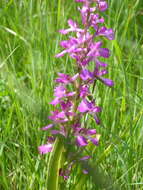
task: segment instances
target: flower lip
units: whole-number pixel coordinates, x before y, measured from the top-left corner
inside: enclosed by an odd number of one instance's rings
[[[77,146],[86,146],[88,143],[85,137],[83,136],[79,136],[81,135],[77,136],[76,140],[77,144]]]
[[[45,144],[38,147],[39,153],[41,154],[45,154],[52,151],[52,144],[48,143],[50,144]]]
[[[105,78],[101,78],[102,82],[106,85],[110,87],[114,86],[114,82],[110,79]]]
[[[100,112],[101,112],[101,108],[95,105],[94,101],[89,101],[91,102],[87,101],[89,100],[83,99],[79,105],[78,107],[78,111],[82,113],[87,112],[93,113]]]
[[[88,129],[86,133],[88,134],[86,135],[95,135],[96,133],[96,129]]]

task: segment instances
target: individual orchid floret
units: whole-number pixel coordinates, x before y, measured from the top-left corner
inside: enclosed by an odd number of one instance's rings
[[[56,111],[54,111],[53,110],[52,115],[49,116],[49,120],[50,119],[55,123],[64,123],[68,121],[68,117],[67,119],[65,112],[61,111],[60,113],[57,109]]]
[[[79,136],[81,135],[77,136],[76,141],[77,145],[81,147],[82,146],[87,146],[88,144],[88,143],[85,137],[83,136]]]
[[[89,35],[91,34],[87,32],[86,34],[82,33],[77,33],[77,37],[76,38],[74,37],[75,38],[72,37],[68,40],[63,42],[61,45],[66,49],[64,50],[60,53],[59,53],[55,56],[58,58],[63,56],[67,53],[73,58],[79,54],[81,55],[81,54],[85,55],[84,54],[87,50],[86,46],[84,49],[83,46],[84,44],[89,42],[91,40],[92,36],[93,35]]]
[[[102,82],[106,85],[110,87],[114,86],[114,83],[111,79],[101,78]]]
[[[83,99],[78,107],[78,111],[82,113],[87,112],[92,113],[101,112],[101,108],[95,105],[94,101],[89,102],[88,100],[84,99]]]
[[[98,139],[93,136],[96,134],[96,130],[94,129],[86,129],[78,128],[76,129],[75,130],[75,135],[77,136],[76,138],[76,142],[77,146],[81,147],[83,146],[87,146],[89,142],[91,142],[95,145],[97,146],[98,144]]]
[[[52,151],[52,144],[44,144],[46,145],[42,145],[38,147],[38,149],[40,154],[45,154]]]
[[[61,85],[57,86],[54,90],[54,95],[56,98],[50,103],[55,106],[55,105],[59,104],[62,98],[74,96],[75,94],[75,92],[68,92],[65,86]]]
[[[71,27],[69,29],[65,29],[59,30],[59,32],[65,35],[69,33],[70,32],[81,32],[85,31],[79,28],[78,27],[77,23],[75,22],[71,19],[69,19],[68,21],[68,25]]]
[[[97,36],[103,36],[110,40],[114,40],[114,33],[113,29],[108,29],[104,26],[100,28],[99,28],[96,33]]]
[[[55,143],[55,138],[51,136],[47,138],[47,144],[42,145],[38,147],[39,153],[41,154],[45,154],[52,151],[53,145],[54,141]]]
[[[99,57],[100,56],[100,52],[98,51],[101,51],[101,47],[103,43],[100,41],[99,42],[93,43],[90,44],[90,49],[87,54],[87,57],[93,57],[91,58]]]
[[[53,135],[59,135],[59,134],[65,137],[67,137],[67,131],[64,126],[61,126],[59,130],[52,130],[49,132]]]
[[[87,69],[83,69],[80,74],[80,78],[84,81],[92,79],[94,76],[92,72],[91,72]]]
[[[79,10],[81,14],[82,20],[83,25],[84,25],[88,28],[90,26],[90,22],[88,22],[88,18],[90,21],[90,18],[88,17],[89,13],[91,13],[95,11],[96,9],[96,7],[90,8],[88,4],[86,5],[82,5],[84,6],[80,9],[79,7]]]
[[[99,14],[93,14],[93,12],[90,16],[89,20],[90,26],[91,26],[96,30],[98,30],[99,26],[98,28],[98,24],[103,23],[104,23],[104,18],[99,16]]]
[[[78,107],[78,111],[81,113],[85,113],[83,114],[87,113],[91,114],[94,118],[97,125],[100,124],[100,121],[97,116],[98,113],[101,112],[101,108],[100,107],[95,105],[94,101],[91,101],[91,102],[85,99],[83,99],[79,105]]]
[[[107,67],[108,65],[108,64],[98,60],[99,59],[95,59],[96,66],[99,67]]]
[[[80,92],[80,97],[83,98],[84,98],[90,94],[89,89],[90,88],[86,85],[82,85],[81,87],[80,85],[80,90],[79,94]]]
[[[77,74],[72,77],[70,75],[62,73],[58,73],[58,76],[60,77],[56,78],[55,82],[56,81],[57,83],[61,83],[66,85],[75,81],[77,78],[79,74]]]
[[[108,7],[108,5],[106,1],[98,1],[98,6],[99,10],[103,12],[104,11],[106,11]]]

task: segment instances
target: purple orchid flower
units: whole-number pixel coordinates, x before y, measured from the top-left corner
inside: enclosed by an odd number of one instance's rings
[[[102,61],[103,58],[108,59],[111,54],[109,49],[105,47],[103,41],[104,37],[108,40],[114,40],[114,32],[112,28],[108,28],[104,26],[104,17],[100,14],[108,8],[108,3],[104,0],[75,0],[75,2],[80,3],[81,7],[78,9],[80,13],[81,17],[82,25],[71,19],[68,20],[68,24],[69,28],[65,29],[59,30],[60,33],[64,35],[67,39],[60,42],[60,45],[63,50],[55,56],[57,58],[62,57],[67,53],[74,61],[74,67],[75,71],[73,76],[65,73],[58,73],[58,77],[55,79],[56,85],[54,92],[54,99],[50,102],[54,106],[54,110],[49,117],[52,123],[40,129],[44,131],[47,131],[52,135],[47,138],[47,144],[41,145],[38,149],[40,154],[45,154],[52,151],[52,147],[55,140],[60,135],[67,142],[75,143],[77,149],[83,149],[91,143],[97,146],[99,144],[99,140],[96,137],[96,129],[91,129],[90,126],[86,126],[86,121],[83,127],[82,118],[88,114],[95,119],[96,124],[99,125],[101,120],[98,117],[101,111],[101,107],[97,106],[98,102],[96,102],[94,97],[93,97],[91,88],[93,88],[97,85],[96,80],[101,82],[109,87],[113,87],[114,83],[111,79],[106,78],[104,75],[108,74],[108,64]],[[58,175],[62,176],[66,181],[68,179],[73,165],[73,161],[69,163],[67,168],[61,168]],[[76,159],[84,162],[92,157],[86,155]],[[87,174],[88,170],[84,170],[83,173]],[[92,63],[94,67],[90,67]],[[73,159],[75,164],[77,162]]]
[[[89,102],[88,100],[84,99],[83,99],[78,107],[78,111],[82,112],[80,113],[89,112],[93,113],[100,112],[101,112],[101,108],[95,105],[94,101]]]
[[[58,73],[58,77],[59,76],[55,81],[58,83],[65,84],[66,85],[73,82],[77,79],[79,74],[77,74],[72,77],[70,75],[62,73]]]
[[[59,30],[60,33],[65,35],[69,33],[70,32],[83,32],[85,31],[79,28],[78,27],[77,23],[75,22],[71,19],[69,19],[68,21],[68,25],[71,27],[69,29],[65,29]]]
[[[56,97],[51,103],[52,105],[56,105],[59,104],[62,98],[67,97],[74,96],[75,94],[75,92],[67,92],[67,90],[65,86],[60,85],[56,87],[54,91],[54,96],[56,96]]]
[[[75,129],[74,130],[75,136],[77,136],[76,138],[76,142],[77,146],[81,147],[83,146],[87,146],[89,141],[93,143],[93,144],[97,146],[98,144],[98,139],[94,137],[91,137],[96,134],[96,130],[94,129],[89,129],[77,128]]]

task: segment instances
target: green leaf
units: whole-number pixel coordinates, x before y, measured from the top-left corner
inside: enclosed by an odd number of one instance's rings
[[[48,183],[47,188],[48,186],[48,190],[59,190],[59,170],[61,167],[61,162],[64,149],[64,147],[63,143],[61,139],[57,139],[54,145],[53,150],[51,154],[49,159],[48,170]]]

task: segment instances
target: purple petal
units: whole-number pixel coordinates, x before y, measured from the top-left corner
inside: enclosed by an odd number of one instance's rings
[[[62,111],[58,113],[57,116],[59,118],[65,118],[65,113],[66,112]]]
[[[71,82],[71,77],[69,75],[61,73],[58,73],[59,76],[55,81],[59,83],[67,84]]]
[[[80,146],[86,146],[88,143],[85,137],[81,136],[77,136],[76,141],[77,145]]]
[[[102,67],[107,67],[109,65],[96,59],[96,64]]]
[[[57,130],[51,130],[51,133],[52,135],[61,134],[61,131]]]
[[[51,136],[48,136],[47,139],[47,143],[52,144],[55,142],[55,137]]]
[[[97,146],[99,145],[99,140],[96,138],[91,138],[91,140],[90,138],[91,142]]]
[[[88,135],[92,135],[96,134],[96,130],[94,129],[88,129],[86,133]]]
[[[98,115],[94,115],[94,119],[95,119],[97,125],[101,124],[100,123],[100,119],[96,116]]]
[[[71,19],[68,20],[68,25],[72,28],[77,28],[77,23]]]
[[[77,2],[86,2],[86,0],[74,0]]]
[[[53,127],[55,125],[52,124],[50,124],[46,126],[41,128],[41,130],[45,130],[44,131],[49,129]]]
[[[83,170],[83,172],[84,174],[88,174],[89,173],[88,170]]]
[[[71,108],[72,104],[72,102],[71,101],[67,101],[67,102],[62,101],[60,102],[61,108],[63,111],[70,109],[68,108]]]
[[[60,32],[60,33],[64,35],[68,34],[69,33],[69,29],[62,29],[58,31]]]
[[[108,8],[108,5],[106,1],[100,1],[99,4],[99,10],[103,12],[104,11]]]
[[[67,92],[67,97],[73,96],[77,93],[75,92],[69,92],[68,94]]]
[[[60,134],[60,130],[52,130],[50,131],[52,135]]]
[[[52,144],[44,144],[46,145],[42,145],[38,147],[38,149],[40,154],[45,154],[52,151]]]
[[[105,36],[110,40],[114,40],[115,37],[114,32],[112,29],[107,29],[105,33]]]
[[[101,48],[102,44],[103,43],[99,41],[99,42],[96,43],[91,46],[91,49],[87,55],[87,57],[91,57],[89,56],[93,57],[96,57],[100,55],[99,50],[104,48]]]
[[[53,105],[54,105],[54,106],[60,103],[60,99],[57,97],[51,102],[49,103]]]
[[[101,76],[107,74],[108,72],[108,71],[104,69],[104,70],[99,71],[97,74],[97,76]]]
[[[68,50],[63,50],[63,51],[55,55],[56,59],[57,58],[64,56],[65,53],[66,55],[67,51]]]
[[[61,98],[65,96],[66,92],[66,88],[64,86],[60,85],[61,86],[57,86],[54,90],[54,96],[59,97],[57,98]]]
[[[101,107],[97,106],[96,106],[91,110],[95,113],[96,112],[101,112]]]
[[[60,134],[64,136],[68,135],[67,134],[64,128],[65,127],[61,127],[61,129],[59,130],[51,130],[51,134],[54,135]]]
[[[78,111],[82,113],[89,111],[88,107],[85,102],[83,99],[78,107]]]
[[[72,81],[76,80],[79,76],[79,73],[78,73],[72,77]]]
[[[100,48],[99,53],[101,54],[99,55],[105,58],[109,58],[110,56],[110,52],[108,48]]]
[[[82,160],[87,160],[91,158],[91,156],[85,156],[80,159],[81,160],[84,161]]]
[[[60,45],[64,48],[68,48],[69,46],[69,41],[68,40],[64,40],[60,42]]]
[[[96,34],[97,35],[101,36],[105,36],[106,38],[110,40],[114,40],[114,31],[111,29],[107,29],[107,28],[103,26],[104,27],[99,28]]]
[[[88,87],[84,85],[85,86],[81,86],[80,89],[80,97],[85,98],[89,93],[89,88]]]
[[[49,116],[49,120],[50,119],[57,123],[63,123],[68,121],[69,120],[65,117],[65,113],[62,111],[63,112],[59,112],[58,110],[54,110],[56,111],[53,111],[51,116]]]
[[[93,73],[86,69],[83,69],[80,74],[81,79],[84,80],[92,79],[93,77]]]
[[[110,87],[114,86],[114,82],[112,80],[104,78],[102,78],[103,83],[106,85]]]

